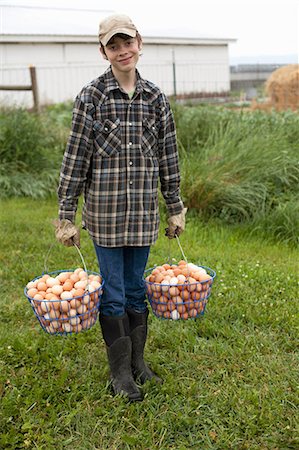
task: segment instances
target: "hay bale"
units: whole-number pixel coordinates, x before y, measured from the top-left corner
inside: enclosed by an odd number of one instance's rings
[[[265,84],[265,89],[266,93],[269,98],[270,103],[275,109],[280,110],[290,109],[295,110],[299,109],[299,64],[293,64],[284,66],[276,70],[272,73],[268,79]]]

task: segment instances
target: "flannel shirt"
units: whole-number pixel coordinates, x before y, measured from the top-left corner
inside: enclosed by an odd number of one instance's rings
[[[175,127],[172,113],[166,96],[152,83],[143,79],[136,69],[137,79],[136,88],[132,99],[122,90],[109,67],[102,75],[85,86],[76,98],[73,111],[72,125],[62,164],[58,189],[59,207],[59,218],[74,221],[79,197],[83,192],[84,198],[82,214],[82,224],[96,244],[105,247],[134,246],[145,246],[153,244],[157,240],[159,227],[158,186],[160,179],[160,188],[170,215],[180,214],[183,209],[179,187],[180,179]]]

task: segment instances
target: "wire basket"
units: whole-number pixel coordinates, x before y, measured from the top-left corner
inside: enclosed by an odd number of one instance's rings
[[[76,334],[84,330],[90,329],[96,322],[98,317],[104,282],[98,272],[87,271],[81,252],[77,249],[83,262],[84,269],[80,268],[43,273],[41,276],[36,277],[25,286],[24,293],[32,308],[35,315],[44,331],[52,335],[67,335]]]
[[[214,270],[206,266],[200,266],[190,263],[188,263],[180,243],[178,236],[175,237],[182,253],[184,259],[177,264],[166,264],[149,269],[145,272],[145,284],[147,297],[154,315],[159,318],[171,320],[186,320],[191,318],[195,318],[204,314],[208,300],[211,294],[212,286],[217,273]]]
[[[212,285],[216,274],[211,268],[204,266],[197,266],[207,272],[208,280],[199,281],[187,276],[185,283],[172,283],[171,281],[161,282],[149,281],[153,279],[151,275],[147,275],[148,272],[152,273],[153,268],[146,272],[146,277],[145,281],[147,297],[151,306],[154,315],[159,318],[177,320],[179,319],[184,320],[197,317],[204,314],[207,302],[211,294]]]
[[[96,322],[98,315],[103,286],[104,283],[98,273],[89,271],[82,271],[88,276],[74,283],[78,295],[70,290],[62,290],[63,286],[68,288],[72,286],[69,282],[69,287],[65,285],[73,274],[74,280],[78,277],[76,271],[64,270],[47,273],[35,278],[26,285],[24,292],[43,330],[50,334],[67,335],[65,334],[79,333],[80,331],[90,329]],[[64,274],[67,278],[65,280],[53,285],[51,290],[58,293],[48,292],[37,289],[53,284],[53,280],[64,280]],[[82,288],[77,286],[81,282]],[[84,283],[87,286],[83,288]]]

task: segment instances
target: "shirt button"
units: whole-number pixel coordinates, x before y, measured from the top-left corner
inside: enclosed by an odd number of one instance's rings
[[[130,181],[129,184],[132,185],[133,183],[133,181]]]
[[[132,166],[133,162],[131,161],[129,161],[129,165]]]
[[[132,144],[132,142],[129,142],[129,146],[133,145]]]
[[[131,123],[130,121],[129,126],[132,126],[132,122]]]

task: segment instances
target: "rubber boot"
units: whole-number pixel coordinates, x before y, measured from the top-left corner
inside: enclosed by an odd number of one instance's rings
[[[127,397],[130,402],[141,401],[143,397],[141,392],[133,379],[131,363],[132,357],[132,343],[129,334],[129,323],[127,314],[121,317],[111,316],[104,316],[100,314],[100,323],[104,340],[106,344],[108,360],[110,367],[112,386],[115,395],[119,394]]]
[[[150,380],[154,380],[158,383],[163,383],[162,379],[154,372],[150,369],[144,361],[144,350],[147,337],[147,328],[148,310],[144,313],[140,313],[135,311],[131,309],[127,309],[127,314],[129,318],[130,330],[130,335],[132,343],[132,371],[134,379],[139,381],[142,384]]]

